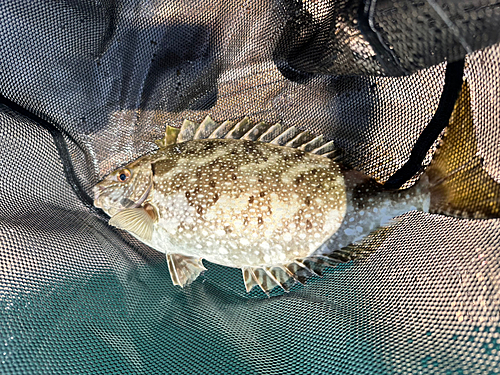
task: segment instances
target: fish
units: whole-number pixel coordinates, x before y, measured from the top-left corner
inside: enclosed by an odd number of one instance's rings
[[[155,250],[165,253],[173,284],[183,287],[191,283],[205,270],[202,260],[240,269],[247,293],[257,286],[267,294],[277,286],[289,292],[289,282],[304,282],[304,276],[317,274],[315,265],[333,264],[353,259],[367,249],[377,248],[397,222],[394,218],[413,210],[443,213],[460,217],[468,216],[467,207],[460,207],[460,199],[454,197],[447,188],[451,180],[454,191],[458,191],[467,178],[465,174],[457,179],[457,170],[450,172],[445,162],[454,159],[461,143],[459,137],[443,152],[437,152],[438,166],[431,169],[430,177],[425,173],[413,187],[404,190],[390,191],[383,189],[383,185],[359,171],[345,166],[339,158],[334,142],[293,127],[286,128],[280,124],[254,123],[246,117],[240,121],[215,122],[208,115],[200,124],[185,119],[180,128],[167,126],[164,137],[157,141],[158,149],[112,172],[94,187],[94,205],[110,215],[109,225],[126,231]],[[491,212],[476,206],[471,216],[478,217],[498,216],[498,206]]]

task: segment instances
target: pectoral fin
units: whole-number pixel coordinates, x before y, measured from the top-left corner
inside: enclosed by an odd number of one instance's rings
[[[140,238],[149,241],[152,239],[153,229],[153,220],[144,208],[141,207],[137,208],[132,208],[123,210],[116,214],[109,220],[109,224],[132,233],[136,235]]]
[[[178,254],[167,254],[167,261],[172,281],[174,285],[178,285],[182,287],[189,284],[195,280],[199,275],[203,271],[207,269],[202,265],[202,260],[201,258],[186,256]]]

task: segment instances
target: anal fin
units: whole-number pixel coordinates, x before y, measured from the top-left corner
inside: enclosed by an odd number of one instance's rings
[[[290,264],[268,267],[264,266],[260,267],[244,267],[242,270],[246,291],[249,292],[256,286],[257,286],[268,295],[271,290],[278,286],[285,292],[289,292],[289,281],[296,282],[303,284],[307,278],[318,275],[300,260]]]
[[[283,267],[288,271],[288,274],[296,281],[303,285],[305,284],[306,280],[314,276],[318,276],[318,274],[309,267],[304,264],[302,258],[295,261]]]
[[[280,266],[274,267],[246,267],[242,269],[243,277],[247,293],[250,292],[254,286],[257,286],[268,295],[271,290],[278,286],[285,292],[289,292],[289,288],[287,284],[288,281],[291,277],[287,269]]]
[[[290,291],[289,290],[287,283],[290,278],[290,277],[283,268],[279,267],[265,267],[264,270],[268,276],[273,281],[282,289],[286,292]]]
[[[264,281],[259,270],[263,270],[255,267],[246,267],[242,269],[243,277],[244,282],[247,293],[251,291],[254,286],[258,286],[268,295],[268,289],[263,285]]]
[[[169,270],[173,284],[183,287],[193,282],[199,275],[202,272],[207,269],[203,265],[201,258],[186,256],[179,254],[167,254],[167,261]]]

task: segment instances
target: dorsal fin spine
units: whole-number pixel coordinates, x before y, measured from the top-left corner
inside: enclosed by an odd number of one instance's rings
[[[225,138],[234,139],[241,139],[264,142],[297,149],[323,155],[330,155],[335,149],[333,141],[326,142],[321,135],[316,137],[307,131],[301,131],[294,126],[286,128],[278,122],[273,125],[264,122],[260,122],[253,124],[247,116],[238,122],[226,120],[220,125],[208,116],[206,118],[199,124],[189,120],[184,120],[180,128],[175,128],[168,125],[163,139],[156,141],[157,145],[162,148],[174,143],[180,143],[192,140],[201,139]]]

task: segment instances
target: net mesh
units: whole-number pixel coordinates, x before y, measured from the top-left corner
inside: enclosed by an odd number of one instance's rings
[[[499,183],[500,51],[497,28],[500,8],[495,1],[444,2],[356,1],[75,1],[12,1],[0,3],[0,93],[23,109],[0,105],[0,329],[1,335],[0,372],[4,374],[99,373],[109,374],[206,373],[288,374],[293,373],[390,374],[394,373],[495,374],[500,367],[499,280],[499,221],[461,219],[418,212],[405,213],[396,228],[370,257],[326,269],[323,276],[311,278],[305,286],[295,285],[289,295],[273,290],[273,299],[256,290],[246,294],[240,271],[205,262],[208,271],[184,290],[172,285],[164,256],[114,228],[89,204],[93,185],[112,170],[157,147],[152,142],[162,136],[166,125],[179,126],[183,118],[200,122],[208,113],[217,121],[248,116],[254,120],[279,121],[333,140],[350,164],[384,181],[406,161],[419,135],[432,118],[441,98],[447,62],[466,57],[467,98],[462,91],[463,111],[454,111],[456,122],[473,122],[481,171],[495,183]],[[481,179],[473,178],[465,193],[487,201]]]

